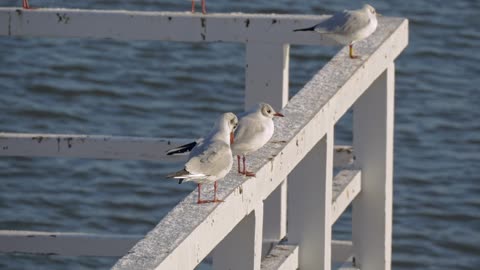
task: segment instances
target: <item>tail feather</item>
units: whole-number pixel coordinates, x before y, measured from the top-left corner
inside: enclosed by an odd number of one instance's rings
[[[166,152],[166,155],[185,154],[183,153],[191,152],[193,148],[197,145],[197,142],[194,142],[187,144],[174,148],[171,149]]]
[[[183,175],[186,179],[190,173],[184,169],[183,170],[173,173],[172,173],[168,175],[165,176],[168,178],[174,178],[179,179],[177,178],[182,178]]]
[[[177,172],[166,175],[167,179],[168,178],[178,179],[180,181],[177,183],[181,184],[184,181],[191,181],[197,179],[201,179],[209,176],[204,174],[198,173],[196,174],[188,172],[186,169],[184,169]]]
[[[312,26],[312,27],[297,29],[293,30],[294,32],[303,31],[315,31],[315,26]]]
[[[178,184],[182,184],[182,182],[186,179],[184,178],[179,178],[183,176],[187,177],[186,176],[189,174],[184,168],[183,170],[170,174],[165,177],[170,178],[178,179]]]

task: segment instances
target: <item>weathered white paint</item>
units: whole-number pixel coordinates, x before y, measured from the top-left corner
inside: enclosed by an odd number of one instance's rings
[[[7,36],[58,37],[109,38],[120,40],[153,40],[195,42],[230,42],[253,43],[284,44],[329,45],[336,44],[333,40],[310,34],[293,32],[294,29],[310,26],[330,17],[328,16],[305,15],[255,14],[244,14],[240,13],[218,14],[210,13],[206,15],[187,12],[164,12],[142,11],[60,9],[38,9],[26,10],[18,8],[0,8],[0,27],[0,35]]]
[[[191,269],[200,261],[242,220],[247,216],[282,183],[284,178],[288,175],[356,100],[399,54],[407,44],[407,20],[383,18],[376,33],[367,40],[356,45],[359,54],[366,56],[357,61],[346,61],[348,52],[345,48],[338,54],[296,95],[292,98],[282,111],[287,117],[275,120],[276,130],[273,140],[286,143],[268,144],[257,152],[249,157],[252,171],[256,173],[256,178],[244,178],[236,173],[230,173],[220,185],[219,197],[226,201],[220,204],[196,205],[194,192],[190,195],[170,212],[157,226],[124,257],[117,262],[113,269]],[[300,257],[304,250],[299,248]]]
[[[263,237],[262,256],[265,257],[273,249],[286,234],[287,196],[287,183],[286,178],[264,201],[264,209],[265,207],[264,216]]]
[[[332,240],[332,246],[331,244],[332,252],[332,265],[342,265],[352,257],[353,253],[353,245],[352,241],[338,240]]]
[[[245,107],[248,108],[260,101],[267,102],[278,110],[282,108],[288,103],[289,87],[289,54],[290,48],[289,44],[253,43],[248,43],[246,47],[245,94]]]
[[[353,202],[352,231],[356,261],[360,268],[375,270],[389,270],[391,266],[392,209],[393,150],[394,90],[394,64],[390,63],[387,68],[372,84],[354,105],[354,126],[353,139],[357,158],[355,164],[362,172],[362,191]]]
[[[332,231],[331,224],[331,218],[333,159],[333,127],[331,121],[324,124],[332,128],[325,136],[305,157],[295,168],[290,176],[288,195],[288,226],[287,231],[289,243],[298,245],[300,250],[299,259],[299,268],[307,270],[314,269],[331,269],[331,235]]]
[[[263,219],[263,203],[260,203],[255,210],[243,219],[240,223],[236,225],[232,232],[227,235],[217,246],[213,252],[213,269],[220,270],[226,269],[233,270],[238,270],[249,269],[260,270],[261,262]]]
[[[132,248],[134,244],[144,237],[143,235],[106,235],[100,234],[78,233],[54,232],[22,231],[18,231],[0,230],[0,253],[29,253],[55,255],[74,256],[122,256]]]
[[[269,103],[278,111],[288,103],[289,91],[289,44],[252,43],[248,43],[246,47],[245,89],[245,108],[247,109],[260,101]],[[265,211],[264,212],[263,242],[262,255],[264,256],[286,235],[287,191],[287,180],[285,179],[276,190],[266,198],[264,202]]]
[[[361,189],[361,171],[357,170],[341,170],[335,177],[333,183],[333,188],[331,220],[332,226],[340,216],[350,204],[356,196],[360,193]]]
[[[294,270],[298,269],[298,246],[286,245],[278,245],[272,249],[270,253],[264,259],[261,264],[261,270]]]

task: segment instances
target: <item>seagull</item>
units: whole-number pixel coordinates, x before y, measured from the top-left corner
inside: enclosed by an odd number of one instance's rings
[[[272,106],[266,103],[259,103],[248,111],[241,115],[238,126],[235,132],[235,142],[231,145],[232,153],[237,156],[238,166],[238,173],[248,176],[255,176],[255,174],[246,170],[246,155],[259,149],[269,141],[273,134],[274,130],[273,117],[284,117],[284,115],[275,111]],[[198,144],[202,143],[204,139],[200,139],[191,143],[180,146],[167,151],[167,155],[175,155],[184,154],[190,151]],[[241,155],[243,162],[243,171],[241,168]]]
[[[274,124],[272,120],[275,116],[280,117],[284,117],[284,115],[275,111],[272,106],[266,103],[259,103],[241,116],[238,127],[235,133],[236,140],[231,146],[233,155],[237,155],[238,167],[238,173],[248,176],[255,176],[254,173],[247,171],[246,166],[246,155],[259,149],[269,141],[274,132]],[[240,156],[242,156],[243,164],[243,170],[240,169]]]
[[[217,181],[222,178],[230,171],[233,164],[232,152],[230,146],[233,139],[233,133],[238,124],[238,119],[236,115],[229,112],[221,115],[217,120],[213,129],[207,137],[202,142],[197,144],[192,150],[183,170],[167,175],[167,178],[179,179],[179,185],[184,181],[195,181],[198,185],[198,195],[197,204],[216,202],[223,202],[217,198]],[[214,196],[213,200],[201,200],[201,185],[205,183],[210,183],[214,181]]]
[[[25,9],[31,9],[31,7],[29,5],[28,0],[23,0],[22,8],[23,7]]]
[[[206,14],[206,0],[201,0],[202,13],[205,14]],[[191,12],[194,13],[195,13],[195,1],[197,0],[192,0],[192,8]]]
[[[353,44],[358,41],[366,38],[375,32],[378,24],[377,19],[377,14],[375,10],[371,5],[365,4],[361,9],[355,10],[346,10],[336,13],[330,18],[318,24],[308,28],[298,29],[293,31],[312,31],[330,36],[334,40],[343,45],[349,45],[349,55],[352,60],[359,57],[353,53]]]

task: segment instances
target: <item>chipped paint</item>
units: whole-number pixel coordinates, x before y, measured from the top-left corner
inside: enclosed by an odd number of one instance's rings
[[[70,18],[66,13],[60,14],[61,13],[56,13],[57,19],[57,23],[59,23],[68,24],[70,20]]]
[[[8,36],[11,36],[12,32],[11,34],[11,28],[12,22],[11,13],[8,13]]]
[[[71,148],[72,146],[72,144],[73,138],[69,137],[71,138],[66,138],[67,144],[68,144],[68,148]]]
[[[32,140],[35,140],[39,143],[41,143],[43,139],[43,136],[40,136],[36,137],[32,137]]]

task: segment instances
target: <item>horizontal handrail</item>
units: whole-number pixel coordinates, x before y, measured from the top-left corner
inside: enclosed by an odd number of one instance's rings
[[[6,7],[0,9],[0,36],[64,37],[109,38],[120,40],[153,40],[195,42],[238,42],[242,43],[255,42],[285,44],[322,45],[332,45],[336,44],[333,40],[323,36],[297,32],[293,32],[294,29],[311,26],[329,18],[329,15],[288,15],[276,14],[210,13],[206,15],[186,12],[136,11],[114,10],[94,10],[41,8],[30,10]]]
[[[192,142],[194,139],[155,138],[100,135],[51,134],[15,133],[10,133],[0,132],[0,156],[44,157],[67,157],[74,158],[107,159],[144,160],[153,161],[176,162],[188,160],[188,153],[181,155],[166,155],[167,150]],[[345,167],[352,163],[354,158],[352,146],[339,145],[335,147],[334,158],[334,167]],[[275,140],[268,143],[278,143]]]
[[[142,235],[120,235],[98,234],[70,232],[50,232],[28,231],[22,231],[0,230],[0,252],[9,253],[13,253],[17,252],[24,253],[36,253],[53,255],[74,256],[123,256],[137,241],[143,237]]]
[[[15,133],[0,133],[0,156],[16,156],[39,157],[68,157],[79,158],[112,159],[147,160],[154,161],[162,160],[169,161],[181,161],[186,159],[186,156],[167,156],[166,151],[170,149],[192,141],[191,139],[154,138],[140,137],[113,136],[105,135],[84,135],[62,134],[37,134]]]

